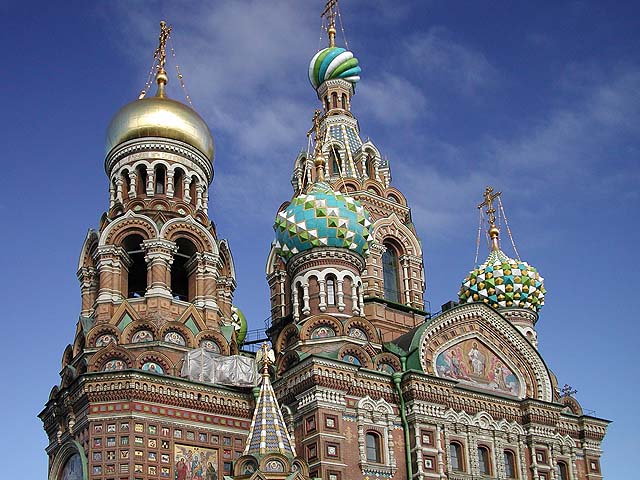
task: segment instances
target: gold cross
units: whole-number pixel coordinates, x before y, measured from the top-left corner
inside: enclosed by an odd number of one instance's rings
[[[327,30],[329,38],[329,46],[334,48],[335,44],[335,34],[336,36],[335,22],[338,0],[327,0],[325,8],[321,15],[322,18],[327,16],[328,22]]]
[[[159,61],[159,71],[164,71],[166,60],[166,44],[172,30],[172,27],[167,25],[164,20],[160,22],[160,27],[159,44],[154,54],[154,58]]]
[[[484,201],[478,205],[477,209],[482,209],[485,205],[487,208],[486,212],[488,216],[488,220],[491,226],[495,226],[495,221],[496,219],[495,214],[496,210],[492,202],[501,195],[501,192],[493,193],[493,189],[491,186],[487,186],[483,195]]]

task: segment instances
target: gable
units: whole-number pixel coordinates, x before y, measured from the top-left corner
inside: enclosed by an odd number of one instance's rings
[[[549,371],[538,352],[517,329],[497,311],[481,303],[463,304],[447,311],[436,317],[426,326],[419,340],[418,353],[421,368],[426,373],[455,380],[461,384],[486,391],[523,398],[527,397],[549,402],[553,400],[553,390]],[[475,341],[477,353],[472,349]],[[474,374],[474,359],[476,370]]]

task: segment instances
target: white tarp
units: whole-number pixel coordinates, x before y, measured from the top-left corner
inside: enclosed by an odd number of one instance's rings
[[[226,356],[218,354],[203,348],[199,348],[186,353],[181,373],[182,377],[186,377],[191,380],[215,384],[246,387],[252,387],[258,384],[259,376],[256,369],[256,364],[253,358],[237,355]]]

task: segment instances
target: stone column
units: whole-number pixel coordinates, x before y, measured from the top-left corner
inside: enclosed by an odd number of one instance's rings
[[[326,311],[327,304],[326,303],[326,281],[323,277],[318,279],[319,289],[319,310],[322,312]]]
[[[173,262],[173,256],[177,251],[178,247],[174,242],[162,239],[143,240],[142,248],[145,253],[145,260],[147,264],[147,291],[144,297],[151,296],[159,296],[167,298],[172,298],[171,287],[171,266]]]
[[[130,199],[135,198],[137,195],[137,174],[134,170],[130,170],[129,175],[130,185],[128,194]]]
[[[202,208],[204,213],[208,215],[208,205],[209,201],[208,194],[208,189],[205,187],[203,187],[202,198]]]
[[[119,202],[123,203],[123,180],[121,176],[119,176],[114,179],[116,186],[116,198]]]
[[[189,290],[193,289],[190,301],[199,307],[207,307],[215,309],[217,312],[219,306],[216,300],[216,295],[219,289],[218,281],[218,257],[212,253],[204,252],[194,254],[185,265],[189,278]],[[223,281],[220,286],[225,287]]]
[[[116,190],[113,181],[109,182],[110,186],[109,187],[109,208],[112,208],[115,204],[116,194]]]
[[[175,174],[174,170],[168,169],[167,168],[166,175],[167,186],[166,189],[166,194],[168,198],[173,198],[175,189],[174,188],[174,174]]]
[[[127,274],[130,261],[125,251],[120,247],[112,245],[98,246],[96,254],[96,266],[99,276],[99,287],[97,303],[110,303],[119,301],[126,297],[127,293],[122,291],[122,276]],[[124,272],[122,271],[124,265]]]
[[[154,167],[147,167],[147,179],[146,192],[147,196],[153,196],[155,191],[155,172],[153,168]]]
[[[197,182],[196,185],[196,209],[200,209],[203,207],[203,203],[202,199],[204,190],[204,188],[201,182]]]
[[[352,282],[351,288],[352,310],[352,314],[356,315],[360,315],[360,310],[358,302],[357,287],[357,279]]]
[[[303,284],[303,306],[302,313],[305,315],[309,315],[310,311],[310,301],[309,290],[309,286],[308,282],[307,282]]]
[[[442,427],[439,423],[436,426],[436,440],[437,456],[438,468],[437,470],[440,475],[440,479],[446,478],[445,471],[445,458],[446,453],[443,448],[442,443]]]
[[[185,203],[190,203],[191,200],[190,187],[191,180],[186,174],[183,179],[183,198]]]
[[[344,293],[343,288],[344,280],[342,279],[337,279],[336,284],[337,282],[337,293],[336,291],[338,309],[340,312],[344,311],[345,307],[344,300]]]
[[[93,310],[93,305],[96,301],[98,290],[98,272],[96,268],[92,267],[81,267],[77,273],[77,277],[80,283],[81,295],[81,315],[86,317],[90,315]]]

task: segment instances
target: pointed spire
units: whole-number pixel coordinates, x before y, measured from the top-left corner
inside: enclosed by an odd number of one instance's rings
[[[493,193],[493,187],[487,186],[483,195],[484,201],[477,206],[478,210],[485,206],[487,207],[486,213],[488,217],[489,229],[489,235],[492,244],[491,251],[500,251],[499,240],[499,235],[500,231],[496,225],[496,215],[495,217],[496,210],[493,203],[495,199],[501,195],[501,192]]]
[[[274,353],[265,342],[256,357],[258,363],[262,362],[262,382],[258,396],[244,454],[256,456],[272,453],[280,453],[293,459],[296,455],[294,447],[287,429],[270,380],[269,367],[275,360]]]

